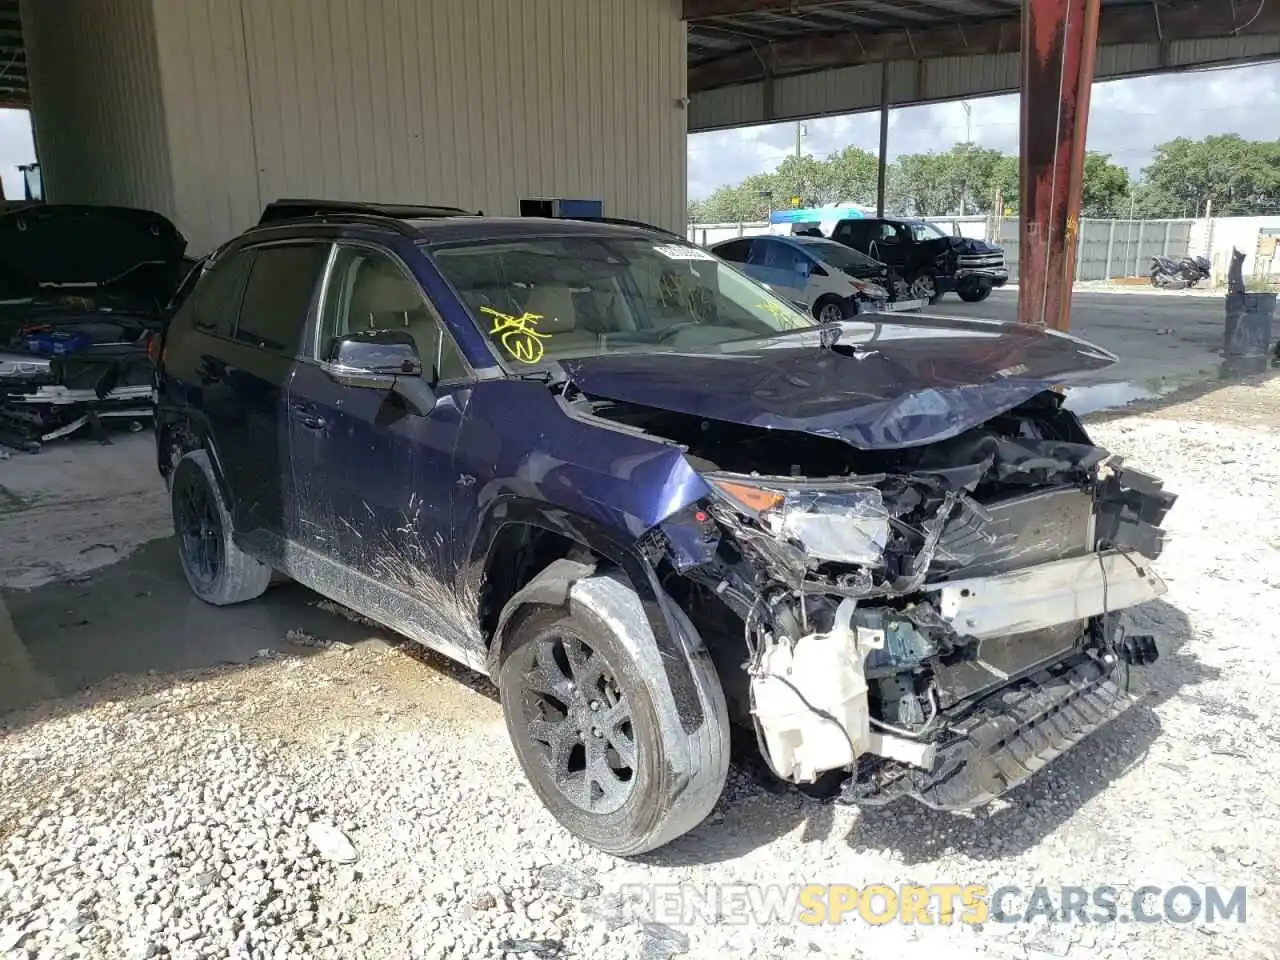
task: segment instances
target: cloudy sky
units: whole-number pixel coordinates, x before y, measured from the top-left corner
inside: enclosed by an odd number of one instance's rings
[[[1149,161],[1153,146],[1181,135],[1193,138],[1232,132],[1257,139],[1274,138],[1280,130],[1280,64],[1097,83],[1092,90],[1087,148],[1111,154],[1113,161],[1127,167],[1136,176]],[[692,135],[689,139],[689,198],[702,199],[720,185],[738,183],[748,175],[772,169],[794,149],[794,122]],[[890,114],[889,158],[899,154],[943,150],[966,138],[966,115],[960,102],[901,109]],[[802,151],[820,158],[851,144],[876,152],[880,121],[875,113],[806,121]],[[972,140],[979,145],[1015,154],[1018,147],[1018,97],[1010,95],[972,101]]]
[[[1280,124],[1280,65],[1272,65],[1099,83],[1093,89],[1088,147],[1108,153],[1136,175],[1150,159],[1152,146],[1182,134],[1194,138],[1229,132],[1260,138],[1276,137]],[[702,199],[719,185],[736,183],[751,174],[771,169],[794,148],[795,124],[787,123],[696,135],[689,140],[689,197]],[[945,149],[965,138],[966,118],[960,103],[902,109],[892,114],[889,135],[889,155]],[[875,151],[878,141],[878,119],[875,113],[807,121],[803,151],[822,157],[851,143]],[[979,145],[1015,153],[1018,141],[1018,99],[1014,95],[972,101],[972,137]],[[15,165],[35,159],[26,113],[0,109],[0,172],[7,197],[20,197],[22,187]]]

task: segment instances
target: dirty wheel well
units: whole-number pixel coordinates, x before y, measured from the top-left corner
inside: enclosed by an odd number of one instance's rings
[[[489,640],[494,636],[502,610],[514,594],[524,587],[541,571],[556,560],[568,558],[586,561],[595,559],[594,554],[582,544],[556,532],[525,524],[511,524],[501,529],[492,544],[488,554],[478,605],[482,636]]]
[[[158,465],[161,475],[166,479],[170,477],[178,462],[186,453],[199,449],[204,446],[186,422],[177,422],[161,425],[157,434],[157,451]]]

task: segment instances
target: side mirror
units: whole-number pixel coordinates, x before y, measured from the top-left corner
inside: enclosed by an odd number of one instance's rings
[[[332,341],[324,367],[329,376],[342,385],[372,389],[392,389],[399,377],[420,377],[423,371],[423,364],[418,352],[416,342],[407,332],[399,330],[377,330],[356,332]]]
[[[389,392],[400,396],[418,416],[425,416],[434,408],[437,400],[435,391],[423,376],[424,366],[414,338],[404,330],[378,330],[354,333],[333,341],[323,367],[328,375],[338,383],[348,386]]]

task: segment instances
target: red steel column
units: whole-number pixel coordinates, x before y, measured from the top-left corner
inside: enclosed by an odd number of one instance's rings
[[[1074,274],[1082,190],[1086,133],[1101,0],[1025,0],[1022,14],[1021,75],[1020,227],[1018,321],[1063,330],[1069,329],[1072,280]]]

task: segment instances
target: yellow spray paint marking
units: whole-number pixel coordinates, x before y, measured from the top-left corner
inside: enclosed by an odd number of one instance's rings
[[[489,332],[489,336],[500,335],[500,343],[513,359],[526,364],[534,364],[540,361],[544,354],[543,340],[551,339],[551,334],[539,332],[536,328],[537,321],[543,316],[527,312],[519,316],[503,313],[491,308],[482,306],[479,311],[494,317],[494,322]]]
[[[768,301],[757,304],[756,307],[764,310],[783,323],[787,329],[793,329],[808,325],[797,319],[794,311],[789,310],[782,304],[775,301]]]

